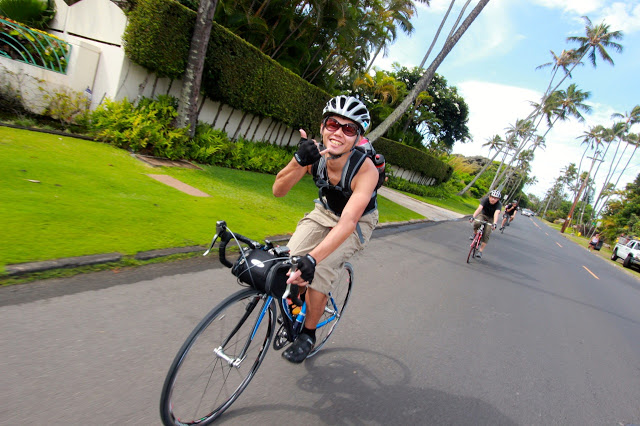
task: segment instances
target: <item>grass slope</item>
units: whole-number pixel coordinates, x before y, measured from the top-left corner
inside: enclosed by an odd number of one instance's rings
[[[112,252],[131,255],[146,250],[207,244],[215,231],[215,221],[225,219],[233,231],[258,239],[271,235],[290,233],[304,213],[312,209],[317,190],[308,176],[284,198],[274,198],[270,190],[276,176],[203,165],[203,170],[175,168],[155,168],[139,161],[126,151],[104,144],[43,133],[0,127],[0,200],[0,221],[3,225],[0,235],[0,269],[9,264]],[[403,221],[423,217],[379,196],[381,222]],[[151,179],[147,174],[168,174],[211,195],[207,198],[191,196]]]

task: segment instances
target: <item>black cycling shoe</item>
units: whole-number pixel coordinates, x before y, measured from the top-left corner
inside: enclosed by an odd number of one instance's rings
[[[285,350],[281,355],[290,362],[295,363],[300,363],[304,361],[314,347],[314,341],[309,335],[305,334],[300,334],[290,347]]]
[[[475,258],[482,258],[482,251],[478,251],[475,256],[477,257]]]

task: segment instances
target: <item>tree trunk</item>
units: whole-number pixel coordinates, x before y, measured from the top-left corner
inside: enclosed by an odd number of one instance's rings
[[[453,6],[456,0],[452,0],[447,11],[444,16],[428,50],[419,65],[420,68],[423,68],[435,44],[444,25]]]
[[[189,127],[189,134],[192,139],[195,134],[197,115],[197,99],[200,91],[203,69],[213,21],[214,14],[216,9],[218,0],[200,0],[196,21],[190,47],[188,60],[183,79],[183,84],[180,96],[178,111],[177,124],[179,128]]]
[[[441,51],[428,68],[418,82],[397,108],[377,127],[371,132],[368,138],[372,142],[383,136],[390,127],[397,122],[413,103],[420,92],[424,91],[433,78],[437,69],[442,62],[486,5],[488,4],[489,0],[480,0],[451,38],[447,39]]]

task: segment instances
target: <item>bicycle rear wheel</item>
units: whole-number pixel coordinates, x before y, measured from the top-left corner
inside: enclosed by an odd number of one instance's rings
[[[223,413],[238,397],[252,379],[264,358],[269,347],[276,321],[276,307],[273,301],[252,288],[240,291],[229,297],[208,313],[192,332],[176,355],[165,380],[161,395],[160,408],[161,417],[164,425],[208,425]],[[242,360],[238,358],[246,347],[246,352]],[[267,300],[272,302],[267,306]],[[264,317],[259,318],[264,311]]]
[[[335,329],[343,314],[351,295],[353,282],[353,268],[351,264],[346,262],[334,283],[334,287],[330,294],[323,314],[318,323],[316,334],[316,344],[314,348],[307,357],[314,356],[325,344]]]

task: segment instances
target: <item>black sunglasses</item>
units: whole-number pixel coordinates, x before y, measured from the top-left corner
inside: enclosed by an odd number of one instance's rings
[[[324,127],[331,132],[335,132],[342,127],[342,131],[345,136],[352,137],[357,135],[361,132],[356,124],[350,123],[342,124],[332,117],[325,118]]]

